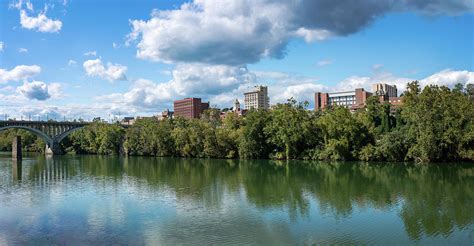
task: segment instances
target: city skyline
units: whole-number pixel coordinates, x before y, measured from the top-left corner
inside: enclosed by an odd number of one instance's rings
[[[198,97],[222,108],[231,106],[237,97],[243,103],[243,94],[257,85],[267,85],[272,104],[285,101],[291,97],[301,101],[307,100],[314,108],[314,93],[320,91],[334,92],[364,88],[370,92],[373,83],[396,84],[399,93],[403,92],[404,84],[412,80],[420,80],[422,85],[435,84],[452,86],[456,83],[474,83],[473,63],[474,55],[472,26],[474,19],[472,4],[465,0],[400,2],[395,4],[391,1],[360,1],[356,6],[324,1],[297,1],[292,4],[260,0],[246,1],[213,1],[209,0],[153,2],[149,1],[126,1],[114,5],[107,1],[98,2],[61,0],[57,1],[1,1],[0,6],[0,113],[19,118],[28,115],[55,118],[77,118],[108,117],[112,115],[153,115],[173,106],[173,101],[187,97]],[[339,11],[347,14],[330,15]]]

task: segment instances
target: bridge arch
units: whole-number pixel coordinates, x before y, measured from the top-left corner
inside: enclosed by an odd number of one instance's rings
[[[59,143],[70,134],[71,134],[71,133],[84,128],[86,126],[78,126],[80,127],[76,127],[68,130],[60,134],[54,138],[54,141],[57,143]]]
[[[24,125],[20,124],[16,124],[6,125],[0,126],[0,131],[11,129],[22,129],[31,132],[41,138],[46,144],[46,148],[45,153],[49,155],[50,154],[61,154],[62,152],[59,143],[66,137],[73,132],[83,128],[87,125],[83,124],[79,124],[69,125],[66,127],[64,127],[58,132],[52,136],[38,128],[31,125],[32,124],[37,124],[37,121],[29,124],[27,123]]]
[[[48,145],[52,145],[54,141],[54,140],[45,133],[37,129],[26,126],[16,125],[10,125],[12,126],[8,126],[0,127],[0,131],[3,131],[9,129],[13,129],[13,128],[26,130],[31,132],[43,139],[46,143]]]

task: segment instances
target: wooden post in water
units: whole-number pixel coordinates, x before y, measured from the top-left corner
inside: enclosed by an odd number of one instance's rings
[[[21,181],[22,179],[22,163],[21,159],[13,159],[12,166],[12,175],[13,181]]]
[[[22,159],[21,138],[20,136],[16,136],[13,140],[12,145],[12,158],[16,160],[20,160]]]

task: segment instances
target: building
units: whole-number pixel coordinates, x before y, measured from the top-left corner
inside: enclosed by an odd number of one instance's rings
[[[121,125],[133,125],[135,122],[136,121],[134,117],[124,117],[120,122]]]
[[[158,120],[170,119],[174,118],[173,117],[174,112],[169,110],[170,109],[167,109],[162,112],[162,113],[155,116]]]
[[[240,107],[240,103],[237,98],[236,98],[234,102],[232,110],[224,111],[220,113],[220,118],[223,119],[228,115],[226,114],[233,114],[239,117],[242,116],[244,116],[247,112],[249,110],[243,109]]]
[[[182,117],[188,119],[196,118],[200,118],[201,115],[203,111],[209,108],[209,102],[205,103],[201,102],[201,98],[184,98],[186,99],[178,100],[174,101],[174,112],[173,116],[176,117]]]
[[[267,86],[256,86],[254,90],[249,92],[244,93],[244,107],[246,110],[255,109],[268,109],[269,107],[269,103],[268,90]]]
[[[330,93],[325,93],[319,92],[315,93],[315,110],[318,110],[337,105],[337,106],[341,106],[346,107],[352,110],[355,110],[359,108],[363,108],[368,97],[369,97],[373,94],[366,91],[362,88],[358,88],[353,91],[340,92]]]
[[[234,112],[237,112],[241,110],[240,105],[240,103],[237,98],[236,98],[234,102],[233,109]]]
[[[396,97],[398,96],[397,91],[397,89],[395,85],[390,85],[383,83],[372,84],[372,90],[375,95],[380,96],[385,96],[389,98],[392,97]]]

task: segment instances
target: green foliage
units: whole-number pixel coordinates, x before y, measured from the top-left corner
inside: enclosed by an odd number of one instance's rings
[[[267,142],[267,138],[264,132],[265,127],[270,121],[270,116],[268,111],[264,110],[252,110],[248,112],[243,121],[243,125],[241,128],[241,133],[239,137],[239,144],[238,149],[240,158],[247,159],[257,159],[268,158],[269,155],[273,148],[273,146]]]
[[[267,137],[267,141],[277,147],[278,150],[284,150],[284,159],[291,159],[300,157],[301,152],[309,148],[314,148],[318,141],[317,138],[318,134],[313,117],[312,112],[305,110],[303,104],[297,102],[293,99],[289,99],[287,103],[283,104],[278,104],[270,113],[270,120],[263,129]]]
[[[322,116],[318,118],[316,123],[318,128],[321,130],[324,142],[324,146],[317,157],[318,159],[337,160],[349,160],[354,159],[363,146],[371,142],[369,131],[363,123],[347,109],[342,107],[335,107],[324,112]]]
[[[271,110],[251,110],[243,118],[229,110],[222,120],[218,109],[205,110],[201,119],[188,120],[181,118],[160,121],[155,118],[145,118],[137,120],[133,126],[125,128],[117,124],[106,124],[97,120],[92,124],[71,134],[61,145],[69,152],[99,154],[118,154],[152,156],[171,156],[204,158],[281,159],[350,160],[377,161],[408,161],[425,162],[474,160],[474,99],[474,85],[456,85],[452,90],[443,86],[428,86],[421,90],[419,83],[415,81],[408,84],[403,97],[403,105],[393,109],[388,103],[380,103],[379,96],[368,97],[365,108],[354,112],[342,107],[334,107],[318,112],[306,110],[307,103],[300,103],[290,98],[287,103],[275,105]],[[22,130],[10,129],[0,133],[0,150],[11,150],[11,142],[14,136],[20,135],[25,149],[31,151],[44,151],[44,142],[32,133]]]
[[[171,135],[173,127],[170,121],[159,121],[155,118],[144,118],[136,121],[136,123],[127,130],[125,135],[124,150],[127,155],[159,156],[172,156],[174,153],[174,140]]]
[[[11,151],[12,147],[12,143],[13,139],[17,136],[21,136],[21,144],[24,151],[33,152],[43,152],[45,149],[45,144],[43,140],[35,135],[31,132],[21,129],[8,129],[0,132],[0,151]]]
[[[111,154],[120,154],[122,149],[125,134],[125,130],[121,126],[117,124],[110,124],[102,123],[97,121],[92,124],[80,130],[74,132],[70,135],[68,140],[72,143],[72,148],[68,149],[76,153],[83,153],[102,154],[106,155]]]
[[[452,90],[443,86],[427,86],[421,92],[417,82],[413,82],[408,85],[408,90],[404,99],[405,104],[403,108],[402,115],[406,123],[408,140],[412,143],[409,147],[407,157],[418,162],[423,162],[453,160],[457,160],[470,157],[474,144],[472,136],[474,110],[473,103],[459,88]]]

